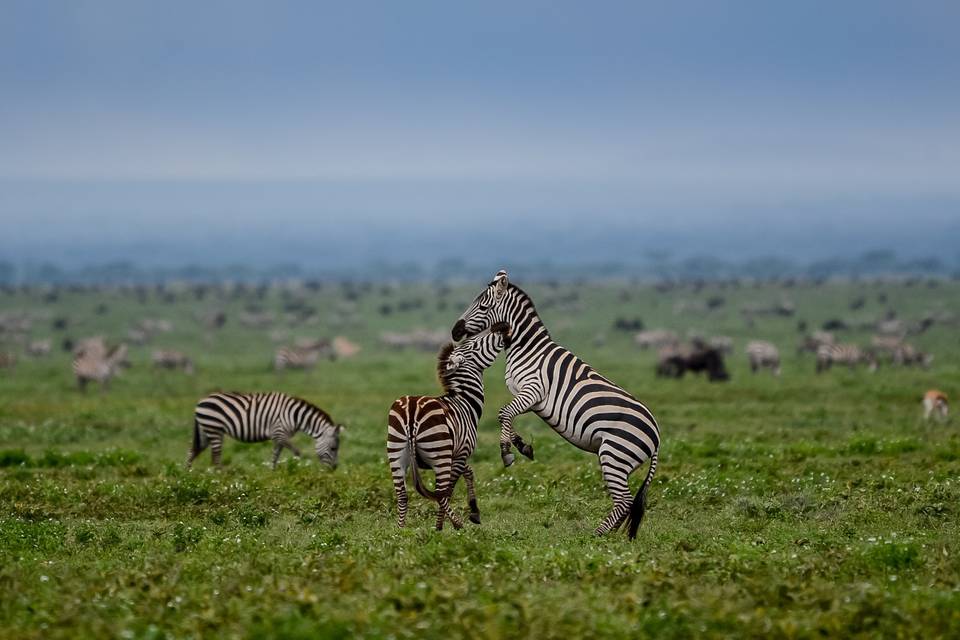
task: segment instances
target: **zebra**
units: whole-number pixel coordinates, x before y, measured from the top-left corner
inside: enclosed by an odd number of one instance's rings
[[[891,353],[891,359],[893,364],[901,366],[909,366],[918,365],[924,368],[929,368],[933,361],[934,357],[932,354],[926,353],[919,350],[906,342],[897,346]]]
[[[308,369],[314,367],[318,361],[320,356],[320,350],[316,348],[294,347],[281,347],[276,350],[274,360],[274,369],[281,372],[285,369]]]
[[[754,373],[763,368],[769,368],[775,376],[779,376],[781,372],[780,365],[780,356],[778,350],[771,342],[756,340],[748,342],[746,349],[751,370]]]
[[[834,364],[845,364],[852,369],[862,363],[866,364],[871,372],[877,370],[877,361],[875,356],[872,352],[861,349],[859,346],[850,344],[821,344],[817,349],[816,372],[819,373],[830,368]]]
[[[446,517],[459,530],[463,521],[450,509],[449,502],[460,475],[466,480],[471,523],[480,524],[480,515],[475,494],[473,469],[466,462],[475,450],[477,439],[477,424],[482,412],[484,398],[483,374],[508,344],[510,332],[508,323],[498,323],[459,344],[447,343],[438,354],[437,372],[444,394],[438,397],[418,396],[402,396],[392,404],[388,415],[387,453],[397,499],[398,527],[405,527],[407,510],[406,469],[411,466],[415,488],[421,495],[438,503],[436,529],[441,530]],[[436,490],[432,492],[424,486],[417,466],[434,469]]]
[[[37,358],[44,357],[50,354],[52,347],[52,340],[48,338],[47,339],[35,340],[29,343],[26,348],[27,355]]]
[[[513,419],[532,410],[567,441],[583,450],[597,454],[607,490],[613,501],[613,508],[594,532],[601,536],[629,520],[628,537],[634,538],[645,511],[646,493],[656,471],[660,441],[659,426],[649,409],[627,392],[595,371],[571,352],[554,342],[537,313],[532,300],[524,291],[509,282],[506,271],[500,271],[457,321],[451,332],[454,341],[472,335],[497,322],[507,322],[513,330],[507,350],[506,383],[514,398],[499,410],[501,459],[506,467],[514,463],[511,443],[526,457],[533,459],[533,449],[513,430]],[[631,496],[627,478],[648,459],[650,464],[645,480],[635,496]]]
[[[87,384],[92,381],[98,382],[102,389],[107,389],[113,376],[117,374],[119,368],[127,363],[127,346],[124,342],[110,350],[101,350],[99,345],[89,348],[80,348],[72,361],[72,369],[80,390],[85,392]]]
[[[200,400],[196,406],[192,445],[187,456],[186,469],[191,468],[194,459],[210,446],[213,465],[220,467],[223,436],[228,435],[243,442],[274,441],[272,467],[276,468],[282,450],[286,446],[297,458],[302,454],[289,440],[300,430],[314,438],[316,455],[320,461],[336,469],[342,424],[336,424],[326,412],[308,401],[279,392],[257,393],[215,392]]]
[[[152,361],[155,368],[162,368],[176,370],[180,370],[189,375],[193,375],[195,371],[192,360],[186,355],[178,351],[172,350],[155,350],[152,354]]]

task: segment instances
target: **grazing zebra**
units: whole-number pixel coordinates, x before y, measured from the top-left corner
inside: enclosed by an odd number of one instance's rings
[[[127,347],[126,343],[121,344],[109,350],[103,351],[98,347],[92,348],[80,349],[74,358],[72,368],[80,390],[85,392],[87,384],[92,381],[98,382],[103,390],[108,388],[111,378],[116,375],[120,367],[127,363]]]
[[[819,373],[830,368],[834,364],[845,364],[852,369],[859,364],[867,364],[871,373],[877,369],[877,360],[873,353],[862,349],[858,345],[846,344],[821,344],[817,350],[816,372]]]
[[[337,464],[340,435],[344,425],[335,424],[327,413],[308,401],[277,392],[256,393],[215,392],[200,400],[196,406],[192,445],[185,465],[190,468],[195,458],[209,445],[213,464],[221,467],[222,442],[225,434],[243,442],[259,442],[270,440],[274,443],[272,464],[275,469],[284,446],[299,458],[300,452],[289,440],[300,430],[314,438],[316,454],[319,460],[335,469]]]
[[[500,271],[489,285],[470,305],[452,329],[452,337],[456,340],[472,335],[498,322],[508,322],[512,329],[510,343],[507,348],[506,383],[514,398],[499,411],[501,456],[505,466],[512,464],[515,456],[510,452],[511,442],[526,457],[533,459],[533,449],[516,434],[513,428],[513,419],[524,413],[533,411],[570,443],[583,450],[598,454],[602,474],[609,494],[614,507],[594,532],[599,536],[629,521],[628,536],[634,538],[644,513],[647,490],[656,471],[660,438],[658,423],[649,410],[627,392],[599,374],[575,355],[552,340],[528,295],[509,281],[505,271]],[[627,478],[648,459],[651,463],[645,479],[636,496],[631,496]]]
[[[274,360],[274,367],[276,371],[281,371],[287,369],[308,369],[314,367],[318,361],[322,350],[315,348],[294,347],[281,347],[276,350]]]
[[[944,421],[948,418],[949,405],[946,394],[938,390],[933,389],[926,392],[923,399],[924,419],[929,420],[932,414],[936,414],[939,420]]]
[[[832,345],[836,343],[833,333],[826,331],[817,330],[811,334],[804,337],[797,350],[798,355],[805,353],[811,353],[816,354],[821,345]]]
[[[896,347],[891,354],[893,364],[903,366],[911,366],[918,365],[924,368],[929,368],[933,361],[934,357],[932,354],[925,353],[906,343],[903,343]]]
[[[174,370],[180,370],[189,375],[193,375],[194,371],[194,366],[191,358],[178,351],[172,350],[155,350],[152,354],[152,361],[155,368],[162,368]]]
[[[482,412],[484,398],[483,374],[507,345],[509,338],[509,324],[499,323],[456,345],[450,342],[442,348],[438,356],[437,373],[445,394],[439,397],[417,396],[402,396],[391,405],[388,419],[387,452],[397,498],[398,526],[405,527],[407,508],[406,475],[408,467],[412,468],[413,480],[418,493],[438,503],[436,529],[441,531],[445,518],[449,518],[456,529],[462,527],[462,520],[449,508],[449,502],[460,475],[466,480],[471,521],[479,525],[480,515],[476,500],[473,471],[466,461],[474,452],[477,440],[477,424]],[[431,492],[424,486],[417,466],[434,469],[437,489]]]
[[[26,353],[32,357],[43,357],[49,355],[52,349],[52,340],[48,338],[49,339],[36,340],[29,343],[26,348]]]
[[[751,370],[754,373],[763,368],[770,369],[775,376],[779,376],[781,372],[780,365],[780,356],[778,350],[771,342],[757,340],[747,343],[746,350]]]

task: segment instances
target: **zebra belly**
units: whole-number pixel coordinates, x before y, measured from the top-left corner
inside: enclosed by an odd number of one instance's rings
[[[600,439],[594,429],[589,427],[583,428],[583,425],[573,425],[573,429],[568,425],[562,425],[558,424],[559,416],[552,416],[543,408],[537,409],[535,408],[534,412],[555,431],[562,437],[569,442],[582,450],[594,453],[598,452],[600,443]]]

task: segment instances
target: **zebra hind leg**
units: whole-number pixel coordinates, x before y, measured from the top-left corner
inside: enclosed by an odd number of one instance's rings
[[[438,509],[436,525],[436,530],[441,532],[445,519],[449,518],[455,529],[460,529],[463,525],[462,521],[450,508],[450,498],[452,494],[453,486],[453,472],[452,465],[448,463],[443,465],[442,463],[434,467],[436,478],[436,489],[438,504]]]
[[[213,465],[218,468],[222,468],[222,462],[221,457],[223,440],[221,435],[210,439],[211,456]]]
[[[391,473],[397,501],[397,525],[401,528],[405,527],[408,508],[408,498],[406,488],[406,479],[407,463],[417,464],[415,460],[411,461],[405,458],[405,452],[401,452],[399,456],[389,458]]]
[[[629,490],[628,483],[628,476],[634,469],[624,464],[622,458],[623,454],[605,444],[600,446],[599,457],[601,469],[608,493],[613,501],[613,508],[607,516],[595,530],[595,535],[601,536],[614,529],[619,528],[628,515],[633,497]],[[619,456],[613,454],[619,452]]]
[[[477,502],[475,490],[474,474],[472,468],[468,465],[464,465],[463,476],[466,482],[468,497],[468,504],[470,512],[469,518],[470,522],[477,524],[481,524],[480,514]]]

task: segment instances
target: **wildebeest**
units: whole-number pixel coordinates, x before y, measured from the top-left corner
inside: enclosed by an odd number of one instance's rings
[[[718,349],[703,345],[698,345],[690,348],[680,349],[673,347],[662,349],[659,355],[656,370],[658,376],[665,377],[682,378],[687,371],[695,373],[706,372],[709,381],[724,381],[730,378],[724,364],[722,353]]]

